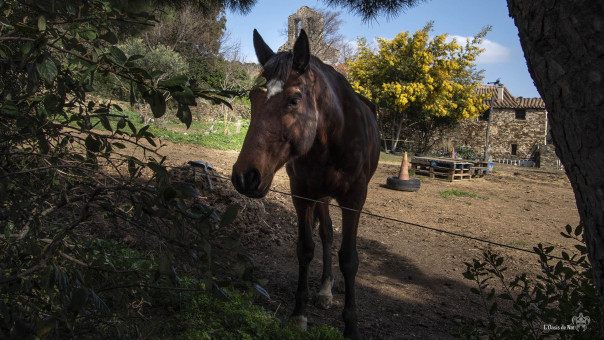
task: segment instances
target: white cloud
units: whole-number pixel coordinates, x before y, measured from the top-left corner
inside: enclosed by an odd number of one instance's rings
[[[477,60],[477,64],[486,64],[501,63],[510,61],[511,52],[509,48],[484,38],[482,42],[479,46],[484,50],[479,56]],[[449,39],[456,39],[459,44],[465,44],[466,40],[468,39],[472,40],[472,37],[466,37],[455,35],[449,37]]]

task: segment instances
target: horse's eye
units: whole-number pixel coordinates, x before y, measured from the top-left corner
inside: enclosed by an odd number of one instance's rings
[[[297,106],[300,102],[300,98],[296,97],[297,98],[290,98],[288,102],[287,106]]]

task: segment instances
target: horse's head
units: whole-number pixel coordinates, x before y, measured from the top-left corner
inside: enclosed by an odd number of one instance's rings
[[[292,158],[306,153],[311,148],[316,135],[317,121],[317,113],[313,90],[313,73],[309,68],[310,60],[309,42],[306,33],[302,30],[294,45],[293,51],[275,54],[263,40],[256,30],[254,30],[254,45],[257,57],[263,68],[262,76],[267,80],[265,88],[254,89],[250,94],[251,106],[251,121],[243,146],[232,173],[232,183],[239,192],[250,197],[264,197],[269,189],[276,171]]]

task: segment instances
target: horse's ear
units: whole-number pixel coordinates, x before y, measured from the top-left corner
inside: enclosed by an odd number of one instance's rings
[[[263,67],[269,59],[275,55],[271,48],[266,44],[256,29],[254,29],[253,34],[253,41],[256,54],[258,60]]]
[[[300,33],[294,45],[293,50],[293,62],[292,67],[297,70],[301,72],[305,72],[308,67],[310,59],[310,50],[308,36],[302,28]]]

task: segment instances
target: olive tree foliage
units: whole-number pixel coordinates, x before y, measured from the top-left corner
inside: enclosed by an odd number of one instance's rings
[[[149,25],[156,20],[150,13],[128,14],[108,1],[27,1],[7,0],[0,3],[0,193],[0,338],[66,337],[148,337],[149,305],[161,306],[161,291],[180,288],[184,264],[176,262],[175,253],[191,254],[191,264],[186,275],[195,277],[188,289],[220,289],[216,280],[224,271],[233,282],[249,282],[251,266],[248,254],[226,229],[236,214],[236,207],[228,208],[220,218],[212,209],[197,198],[197,189],[191,184],[172,181],[160,153],[161,142],[144,126],[134,124],[117,104],[94,100],[90,95],[98,75],[113,75],[129,85],[130,93],[137,89],[156,118],[166,114],[166,98],[173,98],[178,118],[188,126],[191,122],[190,106],[199,98],[226,104],[231,92],[199,88],[191,84],[186,75],[178,74],[161,79],[165,72],[149,70],[139,62],[146,57],[140,54],[127,54],[118,42],[114,29],[121,23]],[[141,236],[141,244],[123,242],[125,233]],[[215,261],[222,262],[222,268],[215,267]]]
[[[400,32],[393,40],[377,39],[378,46],[374,51],[364,39],[359,39],[357,56],[349,61],[348,69],[353,88],[374,102],[378,106],[380,125],[384,139],[393,139],[388,149],[395,151],[397,147],[397,141],[403,137],[418,141],[417,151],[424,152],[430,147],[431,138],[437,130],[448,127],[463,119],[476,117],[484,108],[481,97],[475,92],[482,78],[482,72],[476,70],[475,60],[482,51],[478,46],[491,27],[486,27],[472,39],[468,39],[464,46],[454,39],[449,41],[446,34],[439,35],[429,38],[434,24],[430,22],[422,29],[412,34],[408,32]]]
[[[144,59],[134,61],[140,66],[145,65],[152,72],[164,71],[155,81],[168,79],[176,74],[185,74],[197,85],[211,88],[220,86],[216,80],[221,78],[221,74],[216,64],[225,38],[224,32],[226,20],[224,16],[224,5],[221,1],[205,0],[197,1],[185,1],[180,4],[173,3],[169,1],[159,1],[126,3],[121,9],[125,11],[135,11],[143,9],[155,14],[153,25],[129,25],[125,27],[116,24],[121,48],[128,55],[143,55]],[[101,76],[95,88],[100,96],[114,95],[126,101],[130,95],[127,84],[122,82],[116,77],[110,75],[106,78]],[[136,87],[133,94],[137,102],[141,100]]]
[[[129,38],[124,42],[116,46],[122,50],[127,58],[136,58],[130,62],[135,66],[147,70],[151,75],[155,75],[152,82],[155,87],[159,82],[172,78],[178,75],[188,74],[189,67],[183,56],[178,53],[168,46],[162,45],[158,45],[150,49],[147,46],[141,38]],[[138,103],[142,101],[140,94],[136,88],[131,89],[131,82],[114,73],[109,72],[97,75],[94,84],[94,92],[102,97],[106,97],[118,100],[128,101],[131,95],[134,96],[134,101]]]
[[[129,57],[139,55],[144,57],[134,61],[134,64],[147,70],[152,73],[157,72],[158,76],[154,80],[154,85],[157,85],[161,81],[169,79],[181,74],[187,74],[188,70],[188,65],[182,56],[176,52],[172,47],[160,44],[148,49],[141,38],[132,38],[117,46]]]
[[[168,9],[161,14],[157,23],[151,28],[142,32],[141,35],[149,50],[159,45],[168,46],[177,51],[182,52],[190,50],[196,50],[203,54],[215,56],[219,54],[220,49],[225,29],[226,20],[222,4],[220,3],[208,4],[202,7],[190,2],[185,2],[183,6],[179,8]]]
[[[218,80],[222,75],[218,67],[221,49],[225,41],[226,19],[224,15],[224,8],[222,3],[209,1],[204,6],[186,1],[182,7],[169,9],[161,13],[156,24],[153,28],[144,31],[141,36],[149,51],[161,46],[168,46],[181,55],[190,66],[188,75],[201,85],[211,87],[219,87]]]

